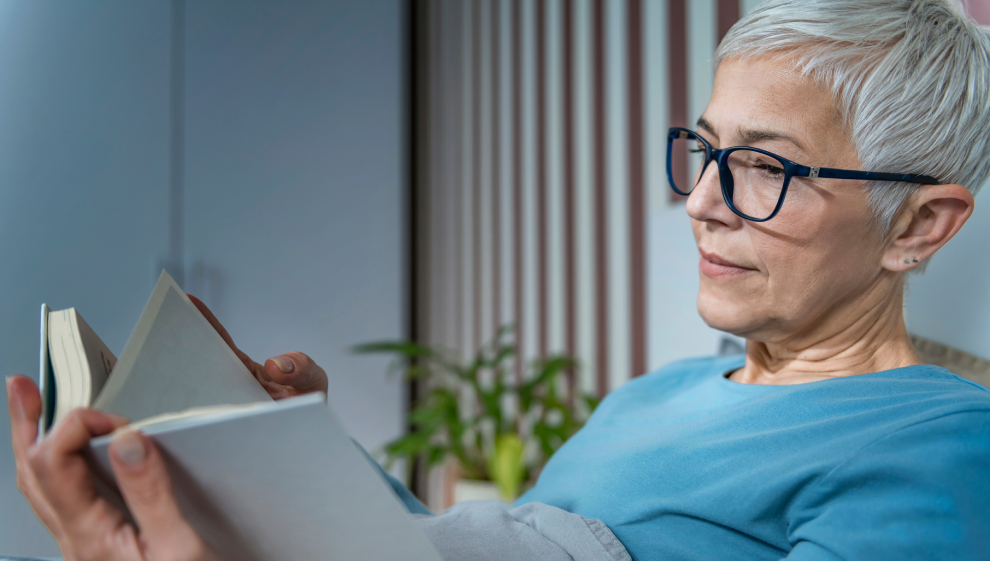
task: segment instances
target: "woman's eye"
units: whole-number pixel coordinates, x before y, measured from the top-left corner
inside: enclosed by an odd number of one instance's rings
[[[692,149],[687,150],[691,153],[696,153],[694,154],[700,153],[704,153],[706,152],[704,148],[696,148]]]
[[[756,162],[755,166],[756,168],[764,171],[769,174],[776,175],[783,175],[784,171],[781,167],[777,166],[764,162]]]

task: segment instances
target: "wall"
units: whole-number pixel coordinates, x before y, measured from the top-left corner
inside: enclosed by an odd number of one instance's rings
[[[962,230],[934,256],[925,273],[909,277],[905,310],[908,327],[911,332],[990,360],[990,264],[990,256],[987,251],[987,241],[990,237],[990,190],[985,185],[976,197],[976,210]]]
[[[187,290],[202,294],[242,348],[258,361],[291,350],[306,352],[328,372],[331,403],[354,437],[373,450],[401,431],[402,380],[384,377],[385,359],[351,355],[349,347],[366,341],[403,337],[405,321],[402,110],[404,106],[401,2],[394,0],[370,2],[331,1],[282,3],[215,0],[187,2],[186,50],[185,235]]]
[[[149,293],[155,260],[167,250],[167,217],[160,209],[167,207],[168,167],[168,3],[132,3],[123,0],[94,3],[11,2],[0,4],[0,116],[0,263],[0,367],[5,375],[19,372],[36,376],[38,365],[38,309],[43,301],[56,308],[76,306],[112,349],[119,352]],[[57,555],[57,548],[15,488],[9,434],[9,419],[5,407],[0,419],[0,554]]]
[[[186,165],[178,167],[186,201],[178,208],[180,251],[170,246],[171,154],[170,149],[170,3],[115,0],[63,2],[17,0],[0,2],[0,178],[0,366],[5,374],[37,372],[38,309],[42,301],[56,309],[75,305],[113,350],[119,353],[146,300],[161,264],[169,257],[185,257],[186,287],[212,305],[240,345],[258,360],[292,349],[311,353],[331,376],[331,401],[355,436],[372,449],[401,431],[402,383],[384,376],[384,360],[350,356],[348,346],[369,339],[402,337],[404,327],[402,213],[402,20],[399,0],[371,2],[189,2],[185,13],[184,135],[178,144]],[[57,549],[15,488],[7,412],[0,413],[0,555],[57,555]]]

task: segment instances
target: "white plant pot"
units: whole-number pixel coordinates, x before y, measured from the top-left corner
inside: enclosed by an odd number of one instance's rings
[[[483,481],[458,479],[454,485],[454,503],[470,500],[502,500],[501,492],[496,484],[490,481]]]

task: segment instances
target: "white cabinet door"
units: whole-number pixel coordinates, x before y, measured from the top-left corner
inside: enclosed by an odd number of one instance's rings
[[[385,376],[385,360],[351,355],[349,346],[370,340],[402,337],[405,322],[403,230],[403,67],[401,2],[387,1],[256,2],[199,0],[185,6],[182,129],[183,228],[186,289],[206,299],[242,347],[258,360],[289,350],[308,352],[330,373],[330,399],[355,437],[372,450],[402,430],[402,382]],[[37,310],[43,300],[55,308],[75,306],[115,352],[120,351],[143,306],[169,248],[170,91],[170,3],[111,0],[64,2],[21,0],[0,3],[0,260],[0,359],[4,372],[37,372]],[[0,555],[56,556],[58,550],[15,489],[6,411],[0,417]]]
[[[352,356],[348,348],[357,343],[402,336],[405,313],[403,270],[403,55],[400,1],[245,2],[240,0],[201,0],[186,3],[185,216],[186,290],[203,295],[239,345],[258,361],[292,349],[310,354],[330,374],[330,402],[357,440],[372,450],[402,430],[402,380],[386,377],[384,359]]]
[[[169,3],[102,0],[95,2],[45,2],[26,0],[0,3],[0,342],[0,366],[5,376],[17,372],[37,376],[39,304],[46,302],[55,309],[75,306],[115,352],[120,351],[151,291],[154,263],[167,252],[169,97]],[[9,419],[5,404],[0,415],[0,555],[58,556],[58,549],[17,491],[9,438]]]

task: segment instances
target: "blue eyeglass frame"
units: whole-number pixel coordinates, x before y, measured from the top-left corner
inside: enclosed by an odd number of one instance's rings
[[[701,173],[702,177],[711,162],[715,161],[718,167],[721,189],[725,203],[734,213],[743,218],[755,222],[764,222],[773,218],[780,211],[792,177],[826,178],[885,181],[897,181],[933,185],[938,185],[939,181],[930,176],[917,174],[905,174],[824,168],[802,165],[765,150],[753,147],[739,146],[722,149],[715,149],[695,131],[680,127],[670,127],[667,136],[667,160],[666,165],[669,184],[673,191],[683,196],[689,196],[691,191],[685,192],[677,188],[674,183],[672,164],[673,141],[677,139],[696,139],[705,147],[705,159]],[[776,205],[772,213],[767,218],[756,218],[739,211],[731,201],[734,190],[734,182],[728,166],[728,155],[737,150],[747,150],[757,152],[772,157],[781,163],[785,174],[782,188]]]

